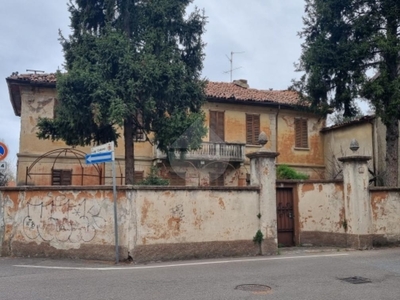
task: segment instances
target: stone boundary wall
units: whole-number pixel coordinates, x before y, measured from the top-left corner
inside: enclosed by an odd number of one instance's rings
[[[370,196],[372,211],[372,224],[374,233],[373,242],[375,246],[382,246],[392,244],[400,245],[400,188],[380,188],[370,188]]]
[[[345,247],[360,249],[389,245],[400,245],[400,188],[371,187],[367,188],[368,201],[364,202],[367,207],[361,206],[358,214],[350,214],[351,202],[357,202],[356,197],[347,196],[347,206],[346,204],[344,183],[340,181],[278,181],[277,185],[286,186],[291,184],[294,188],[294,199],[295,211],[298,215],[296,225],[296,245],[328,246]],[[358,235],[351,232],[358,225],[364,234]],[[346,185],[347,192],[355,187]],[[364,214],[370,209],[371,214]]]
[[[346,233],[343,225],[346,217],[345,210],[344,201],[343,182],[327,182],[309,181],[303,182],[297,184],[296,193],[298,208],[298,225],[297,244],[301,245],[306,244],[310,244],[316,246],[335,246],[346,247]]]
[[[260,188],[256,186],[248,187],[117,187],[119,247],[121,260],[130,256],[136,261],[169,260],[202,257],[214,257],[258,254],[259,248],[253,243],[252,238],[260,227],[260,220],[256,217],[260,212]],[[115,259],[113,201],[112,186],[62,187],[35,187],[0,188],[0,242],[2,256],[56,257],[111,260]]]

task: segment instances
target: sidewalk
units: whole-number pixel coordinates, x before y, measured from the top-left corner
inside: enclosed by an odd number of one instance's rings
[[[278,248],[277,255],[292,255],[297,254],[318,253],[326,253],[339,252],[358,251],[356,250],[351,248],[331,247],[327,247],[307,246],[297,246],[295,247],[286,247]]]

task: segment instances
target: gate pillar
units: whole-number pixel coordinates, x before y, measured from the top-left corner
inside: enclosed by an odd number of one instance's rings
[[[275,160],[280,153],[263,150],[267,140],[265,134],[261,132],[259,139],[259,141],[262,147],[260,151],[245,155],[250,159],[250,184],[260,186],[259,203],[259,228],[265,237],[261,248],[263,254],[276,254],[278,248],[277,229],[276,188],[276,165]]]
[[[356,249],[367,249],[372,247],[372,216],[369,193],[369,174],[367,162],[372,158],[368,156],[350,156],[339,158],[343,165],[344,192],[345,212],[345,217],[344,222],[347,235],[347,246]]]

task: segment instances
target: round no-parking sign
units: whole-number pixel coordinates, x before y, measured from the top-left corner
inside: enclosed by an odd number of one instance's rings
[[[0,161],[6,158],[8,153],[8,149],[6,145],[4,143],[0,142]]]

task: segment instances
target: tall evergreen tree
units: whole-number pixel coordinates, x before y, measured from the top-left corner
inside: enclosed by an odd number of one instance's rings
[[[40,119],[38,125],[39,130],[38,137],[45,139],[62,139],[69,145],[83,145],[99,144],[117,140],[122,127],[125,146],[125,184],[134,184],[134,146],[135,134],[140,130],[147,136],[153,132],[155,141],[160,149],[167,151],[169,146],[178,139],[184,143],[184,152],[200,147],[202,138],[206,133],[203,114],[201,108],[205,100],[205,81],[200,78],[204,57],[202,35],[205,30],[206,17],[196,7],[191,14],[185,14],[192,0],[71,0],[69,6],[72,33],[67,39],[60,34],[60,40],[64,51],[66,72],[57,74],[58,106],[55,119]]]
[[[386,159],[387,177],[384,184],[395,187],[398,183],[398,149],[400,109],[400,78],[399,74],[400,58],[400,1],[396,0],[306,0],[304,23],[304,27],[300,34],[304,39],[303,49],[298,66],[298,70],[306,72],[299,82],[295,82],[294,87],[309,97],[313,105],[328,106],[344,110],[345,116],[353,116],[356,112],[354,104],[355,99],[362,97],[370,100],[374,107],[376,112],[386,127],[386,138],[387,144]]]

